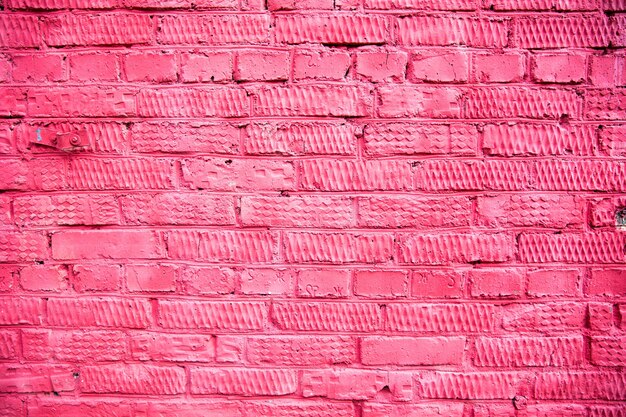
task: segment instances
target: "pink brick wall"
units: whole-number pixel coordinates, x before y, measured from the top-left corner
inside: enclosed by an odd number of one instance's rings
[[[626,1],[613,0],[3,0],[0,21],[0,417],[626,417],[626,234],[617,225],[626,219],[626,49]]]

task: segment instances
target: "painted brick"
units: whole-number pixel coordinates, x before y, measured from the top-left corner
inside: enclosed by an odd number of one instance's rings
[[[5,325],[12,325],[23,324],[37,325],[41,324],[45,311],[45,306],[42,299],[35,298],[1,297],[0,300],[0,324]]]
[[[126,268],[126,285],[129,291],[134,292],[171,292],[175,290],[177,276],[175,267],[167,265],[128,265]]]
[[[291,270],[281,268],[251,269],[249,268],[242,271],[241,278],[240,289],[243,294],[250,295],[290,295],[293,291],[293,287],[295,280],[295,273]]]
[[[472,77],[475,81],[485,83],[499,83],[518,82],[522,80],[525,74],[524,59],[522,55],[518,54],[475,54],[473,58]]]
[[[81,369],[81,391],[87,393],[95,393],[104,394],[109,393],[134,394],[171,395],[184,393],[186,379],[184,370],[179,367],[172,367],[148,365],[131,365],[113,364],[111,365],[86,366]]]
[[[18,332],[14,331],[3,330],[0,334],[0,358],[7,360],[16,360],[19,350],[19,336]]]
[[[536,367],[553,366],[564,367],[581,365],[584,357],[583,350],[584,343],[582,337],[520,337],[498,338],[483,337],[477,340],[474,347],[476,354],[473,360],[475,365],[480,366],[515,367]]]
[[[511,372],[456,373],[448,372],[435,372],[424,378],[422,382],[422,395],[426,398],[455,399],[461,399],[474,398],[486,400],[495,399],[507,399],[512,398],[523,383],[522,375]]]
[[[252,364],[285,366],[300,365],[306,366],[332,364],[345,364],[354,363],[356,356],[356,340],[346,336],[279,336],[277,337],[256,337],[248,338],[247,345],[247,358]]]
[[[470,292],[472,297],[481,298],[518,298],[522,295],[525,282],[525,276],[524,271],[514,268],[504,268],[500,269],[488,268],[473,269],[470,273]]]
[[[519,331],[571,330],[583,326],[585,319],[586,310],[585,306],[579,303],[565,302],[560,303],[541,303],[512,305],[503,313],[502,326],[505,330]]]
[[[164,334],[162,333],[134,333],[130,340],[130,354],[134,360],[144,361],[193,362],[213,362],[215,355],[215,338],[209,335]]]
[[[415,404],[406,405],[404,404],[378,404],[368,403],[363,406],[363,417],[391,417],[414,416],[432,416],[443,415],[451,417],[459,417],[463,416],[463,403],[443,403]]]
[[[190,266],[183,269],[180,278],[183,292],[187,294],[211,295],[224,294],[234,294],[237,283],[237,275],[232,269],[204,267],[196,267]]]
[[[546,297],[550,296],[569,297],[580,296],[581,280],[581,274],[579,270],[573,269],[540,269],[527,271],[527,295],[533,297]]]
[[[249,101],[244,89],[231,87],[215,88],[196,87],[188,88],[170,87],[172,88],[146,88],[139,90],[136,97],[138,115],[148,118],[171,117],[195,118],[202,117],[241,117],[249,114]]]
[[[0,17],[0,46],[5,47],[16,47],[20,48],[27,47],[35,47],[40,46],[42,33],[41,30],[41,24],[38,18],[33,15],[21,15],[7,14]]]
[[[118,79],[119,75],[119,68],[118,59],[115,54],[107,53],[81,53],[79,54],[73,54],[69,56],[69,63],[70,79],[74,81],[113,81]]]
[[[40,233],[34,232],[3,232],[0,236],[0,261],[4,262],[34,260],[38,260],[47,259],[49,250],[46,236]]]
[[[358,15],[312,15],[281,15],[276,20],[276,28],[275,35],[277,42],[282,43],[296,44],[309,42],[313,43],[334,44],[381,44],[388,40],[389,24],[387,19],[382,16]]]
[[[289,162],[269,160],[204,158],[195,158],[181,160],[182,170],[182,179],[198,189],[203,189],[224,191],[251,190],[265,189],[270,190],[293,190],[295,185],[295,172],[293,163]]]
[[[494,18],[456,17],[452,16],[416,16],[402,18],[397,21],[396,32],[396,37],[399,43],[409,46],[415,46],[430,45],[434,46],[463,45],[474,47],[492,47],[499,48],[507,46],[507,29],[508,23],[505,19]]]
[[[199,260],[217,262],[237,262],[248,263],[255,262],[260,263],[272,261],[276,257],[277,247],[277,236],[274,232],[252,231],[212,231],[178,230],[168,233],[167,239],[169,256],[173,259]]]
[[[363,270],[359,270],[355,272],[354,285],[354,291],[355,295],[371,298],[385,298],[406,297],[408,292],[409,280],[408,274],[404,271]]]
[[[190,389],[193,394],[220,394],[250,396],[264,395],[267,396],[278,396],[290,394],[295,392],[297,388],[297,376],[296,372],[292,370],[262,369],[214,369],[192,368],[190,375]]]
[[[360,303],[302,302],[276,302],[272,308],[272,318],[274,322],[280,329],[302,331],[341,331],[345,332],[354,331],[373,331],[379,329],[381,325],[382,314],[379,306],[371,303]]]
[[[624,387],[626,383],[625,377],[622,373],[608,372],[586,372],[576,371],[574,372],[545,372],[538,375],[535,387],[535,397],[541,399],[583,399],[614,400],[624,400],[626,397],[626,391]]]
[[[290,56],[288,51],[259,52],[257,51],[242,51],[237,54],[237,63],[234,74],[235,80],[242,81],[272,81],[287,80],[289,77]]]
[[[49,299],[47,303],[47,321],[49,325],[64,327],[82,327],[86,326],[136,328],[147,328],[152,321],[152,307],[147,300],[143,299],[108,298],[59,298]]]
[[[112,195],[91,195],[86,197],[70,195],[61,195],[45,196],[36,196],[18,197],[13,200],[13,206],[15,221],[19,226],[49,226],[56,225],[60,226],[69,225],[118,225],[121,221],[118,203]]]
[[[406,337],[364,337],[361,342],[361,359],[364,365],[445,365],[462,364],[465,346],[465,339],[461,337],[451,337],[447,338],[433,337],[410,338]]]
[[[347,198],[323,197],[308,197],[287,196],[283,197],[241,197],[241,221],[244,226],[258,226],[307,227],[344,228],[353,225],[355,216],[352,200]]]
[[[295,263],[323,263],[327,262],[350,263],[386,263],[393,257],[393,247],[392,236],[388,234],[379,234],[367,233],[363,234],[343,232],[333,233],[328,232],[322,233],[286,232],[284,236],[284,256],[287,261]]]
[[[570,263],[587,263],[591,262],[600,263],[622,263],[625,255],[623,249],[623,235],[606,232],[605,233],[583,234],[568,233],[563,235],[540,233],[524,233],[519,236],[518,243],[520,260],[530,263],[557,262]]]
[[[72,373],[72,367],[63,365],[20,365],[2,364],[0,367],[0,392],[5,393],[35,393],[66,392],[75,390],[75,379]]]
[[[164,257],[164,249],[161,236],[156,232],[140,230],[131,230],[119,231],[115,230],[95,231],[66,231],[53,234],[52,239],[52,254],[55,259],[92,259],[103,258],[107,259],[124,258],[142,258],[151,259]]]
[[[411,279],[411,295],[415,298],[461,298],[465,285],[465,278],[463,272],[455,270],[438,270],[429,270],[413,271]]]
[[[28,94],[28,115],[35,117],[106,117],[131,116],[136,114],[135,96],[136,92],[127,88],[116,88],[85,86],[86,87],[54,88],[32,88]]]
[[[191,14],[167,15],[160,19],[157,32],[157,41],[162,44],[212,44],[259,44],[264,43],[269,39],[270,25],[269,15],[259,14],[252,15],[246,14],[220,15],[204,15],[195,13]]]
[[[119,290],[121,283],[121,266],[117,265],[82,264],[80,265],[74,265],[72,269],[71,282],[75,291],[82,292],[101,291],[105,292]]]
[[[267,320],[266,304],[257,302],[214,302],[192,301],[178,301],[173,300],[159,302],[159,322],[163,328],[180,329],[221,329],[244,330],[262,330]]]
[[[626,134],[625,126],[605,126],[599,130],[599,144],[601,149],[607,154],[611,156],[622,156],[626,154],[626,141],[624,138]]]
[[[47,291],[58,292],[68,288],[68,274],[67,269],[62,266],[29,265],[20,270],[20,283],[22,288],[27,291]]]
[[[407,117],[438,118],[456,118],[460,117],[461,105],[460,107],[461,94],[457,89],[449,88],[417,87],[401,85],[403,86],[387,86],[379,88],[379,94],[378,113],[380,117],[388,118]]]
[[[132,53],[124,56],[123,60],[124,66],[124,72],[127,80],[133,82],[147,82],[162,83],[176,81],[177,77],[177,67],[176,56],[171,53]]]
[[[387,385],[388,377],[386,372],[381,371],[359,370],[346,370],[342,372],[330,370],[319,370],[317,371],[306,371],[302,378],[302,395],[305,397],[313,397],[318,396],[341,400],[367,400],[373,398],[377,392]]]
[[[344,298],[349,296],[351,292],[351,284],[350,271],[345,270],[327,269],[304,269],[299,272],[296,290],[298,296],[304,298]]]
[[[481,332],[493,330],[495,322],[494,314],[496,310],[493,305],[485,304],[405,304],[397,303],[387,305],[387,329],[394,332],[437,332],[441,333],[458,332]]]
[[[295,80],[326,80],[330,81],[341,80],[345,78],[351,65],[350,55],[344,51],[328,49],[311,49],[309,50],[299,50],[294,53],[293,76]]]
[[[181,81],[190,83],[197,82],[223,82],[232,80],[233,76],[233,55],[226,52],[216,52],[214,53],[188,53],[182,54],[180,58],[181,68]]]
[[[50,416],[68,417],[74,415],[79,415],[87,417],[96,417],[98,412],[102,412],[111,417],[130,417],[132,412],[131,404],[120,401],[103,401],[81,400],[76,401],[68,400],[39,399],[28,402],[28,414],[35,417],[52,417]]]
[[[579,83],[584,81],[586,77],[586,59],[583,55],[563,54],[542,54],[534,57],[532,68],[532,73],[535,80],[539,82],[552,83]]]
[[[626,294],[626,270],[622,269],[592,269],[590,277],[585,289],[585,294],[592,296],[602,296],[621,297]]]
[[[65,57],[61,55],[46,55],[17,55],[12,57],[13,65],[13,80],[17,82],[26,82],[30,83],[35,82],[43,83],[48,82],[57,82],[66,80],[67,76],[67,72],[65,66]]]
[[[374,50],[368,51],[357,52],[355,70],[357,75],[361,78],[372,82],[395,81],[401,81],[404,79],[407,65],[407,54],[403,52],[390,50]]]
[[[153,38],[153,23],[148,15],[117,13],[85,15],[62,14],[53,16],[46,19],[46,30],[44,38],[46,43],[50,46],[97,45],[121,45],[144,44],[151,42]]]
[[[451,51],[449,52],[420,52],[412,55],[410,61],[408,71],[408,77],[411,81],[444,83],[447,82],[466,82],[468,79],[469,57],[467,53]]]
[[[133,150],[147,153],[151,152],[182,153],[193,151],[198,151],[210,153],[230,154],[235,153],[239,146],[239,128],[230,124],[221,124],[198,122],[143,122],[132,125],[130,133]]]
[[[610,38],[608,19],[602,17],[560,16],[536,16],[517,20],[515,28],[517,46],[530,49],[564,48],[569,47],[573,48],[582,46],[589,47],[601,47],[608,46]]]
[[[127,224],[186,225],[223,225],[234,224],[235,220],[234,202],[232,198],[218,196],[198,194],[164,193],[160,194],[144,194],[124,196],[120,200],[123,216]]]
[[[119,361],[124,359],[126,350],[126,337],[124,333],[119,331],[75,331],[23,330],[22,335],[22,351],[25,358],[29,360],[49,360],[89,362]]]

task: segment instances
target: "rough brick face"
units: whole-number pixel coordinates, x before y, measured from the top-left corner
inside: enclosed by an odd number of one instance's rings
[[[422,417],[626,417],[626,196],[626,0],[0,0],[0,417]]]

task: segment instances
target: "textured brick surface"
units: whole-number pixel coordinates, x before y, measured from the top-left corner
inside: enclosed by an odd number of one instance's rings
[[[0,417],[626,417],[626,0],[0,0]]]

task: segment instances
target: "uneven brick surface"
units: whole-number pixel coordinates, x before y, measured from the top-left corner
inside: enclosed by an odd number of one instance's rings
[[[626,27],[626,0],[0,0],[0,417],[626,417]]]

